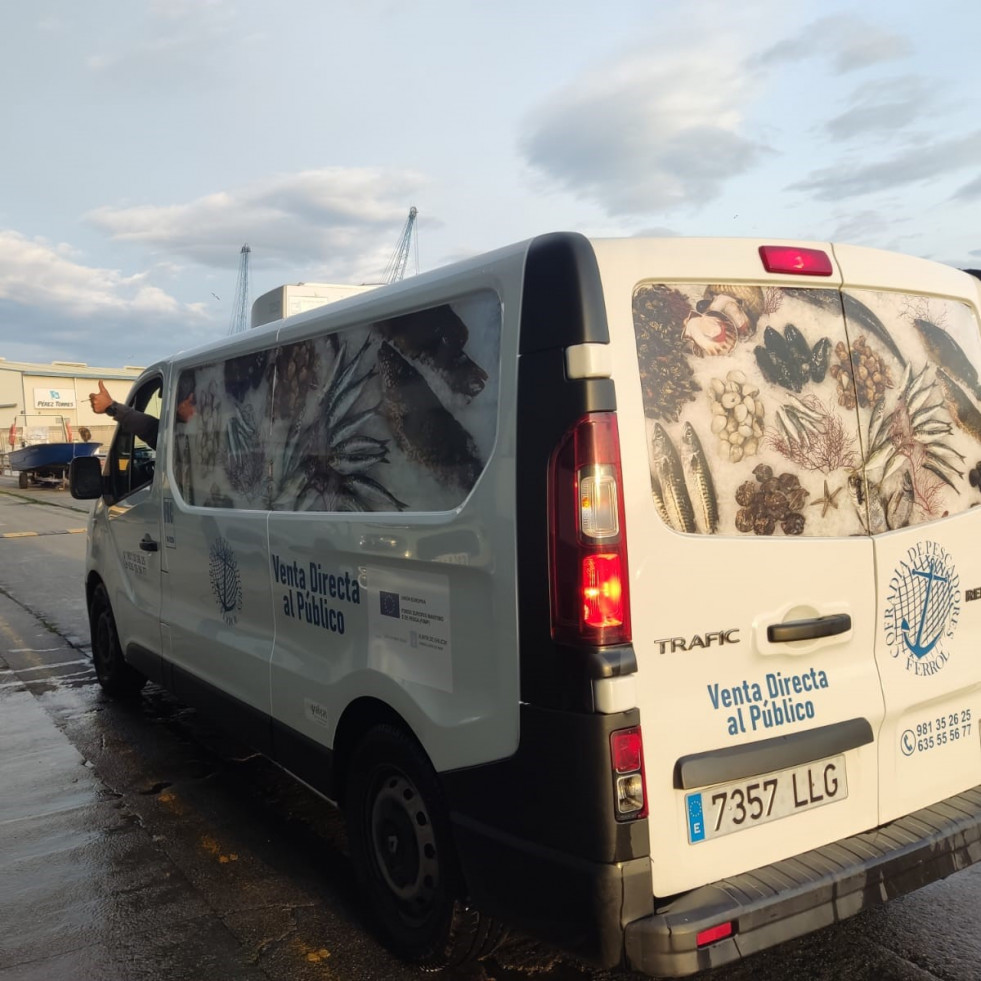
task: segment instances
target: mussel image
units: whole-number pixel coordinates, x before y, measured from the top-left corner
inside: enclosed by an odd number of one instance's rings
[[[824,380],[828,367],[831,349],[830,339],[826,337],[820,339],[811,347],[797,327],[788,323],[782,336],[775,328],[768,326],[764,332],[764,344],[756,347],[754,352],[758,365],[766,380],[798,393],[809,380],[818,383]]]

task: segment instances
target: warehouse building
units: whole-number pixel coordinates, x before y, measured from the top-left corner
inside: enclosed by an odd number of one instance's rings
[[[125,401],[133,381],[143,369],[134,365],[121,368],[93,367],[81,362],[56,361],[46,364],[12,361],[0,357],[0,426],[4,430],[3,449],[44,442],[81,441],[79,430],[84,427],[90,431],[92,441],[108,444],[116,424],[105,415],[97,415],[91,410],[88,395],[97,389],[99,379],[103,380],[108,390],[116,401]]]

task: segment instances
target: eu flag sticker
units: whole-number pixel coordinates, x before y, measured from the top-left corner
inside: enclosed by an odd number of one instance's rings
[[[382,615],[400,619],[400,597],[398,592],[380,590],[380,612]]]
[[[705,832],[703,816],[702,793],[687,794],[686,801],[689,831],[689,839],[692,844],[705,840]]]

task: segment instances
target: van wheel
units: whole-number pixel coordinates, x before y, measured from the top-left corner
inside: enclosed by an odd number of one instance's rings
[[[147,679],[126,662],[123,656],[111,608],[105,588],[100,584],[94,591],[89,609],[89,613],[93,662],[99,684],[106,693],[116,698],[134,694],[142,689]]]
[[[344,804],[351,855],[364,897],[373,912],[384,941],[400,958],[433,969],[459,964],[490,954],[504,937],[500,924],[464,904],[462,881],[452,843],[448,819],[435,772],[420,747],[403,730],[387,724],[372,728],[353,752]]]

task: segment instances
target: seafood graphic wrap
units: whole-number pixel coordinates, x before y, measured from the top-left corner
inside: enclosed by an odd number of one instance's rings
[[[648,416],[666,421],[677,421],[680,413],[686,403],[694,400],[701,387],[694,381],[694,371],[686,356],[684,331],[686,323],[694,312],[690,300],[678,290],[664,285],[643,285],[635,291],[633,299],[633,312],[639,359],[639,370],[644,393],[645,412]]]
[[[378,352],[383,394],[383,411],[398,445],[410,460],[425,467],[445,484],[454,485],[466,490],[473,486],[482,468],[474,439],[442,405],[420,373],[387,342],[382,342]]]
[[[635,335],[647,429],[653,501],[661,517],[672,529],[683,533],[828,536],[876,534],[956,513],[976,504],[981,470],[971,470],[981,444],[981,340],[974,312],[964,303],[940,298],[866,290],[643,282],[634,289],[633,304]]]
[[[309,511],[371,511],[444,510],[458,506],[474,487],[492,450],[497,424],[501,314],[497,295],[483,292],[402,317],[305,338],[183,372],[180,384],[195,391],[199,410],[185,427],[173,478],[185,501],[211,507]]]
[[[692,500],[696,507],[698,525],[700,530],[706,533],[715,533],[718,527],[719,512],[715,490],[710,468],[697,434],[691,424],[686,422],[682,434],[683,453],[682,457],[685,474],[688,484],[692,489]]]
[[[651,448],[652,472],[652,487],[657,508],[670,526],[679,531],[694,532],[696,528],[694,509],[686,485],[681,459],[672,441],[660,424],[655,424]]]
[[[464,349],[469,339],[469,333],[463,321],[448,304],[434,309],[418,312],[379,322],[376,326],[381,335],[398,349],[404,357],[432,367],[446,383],[453,392],[472,398],[480,394],[488,377],[486,371],[469,357]]]

